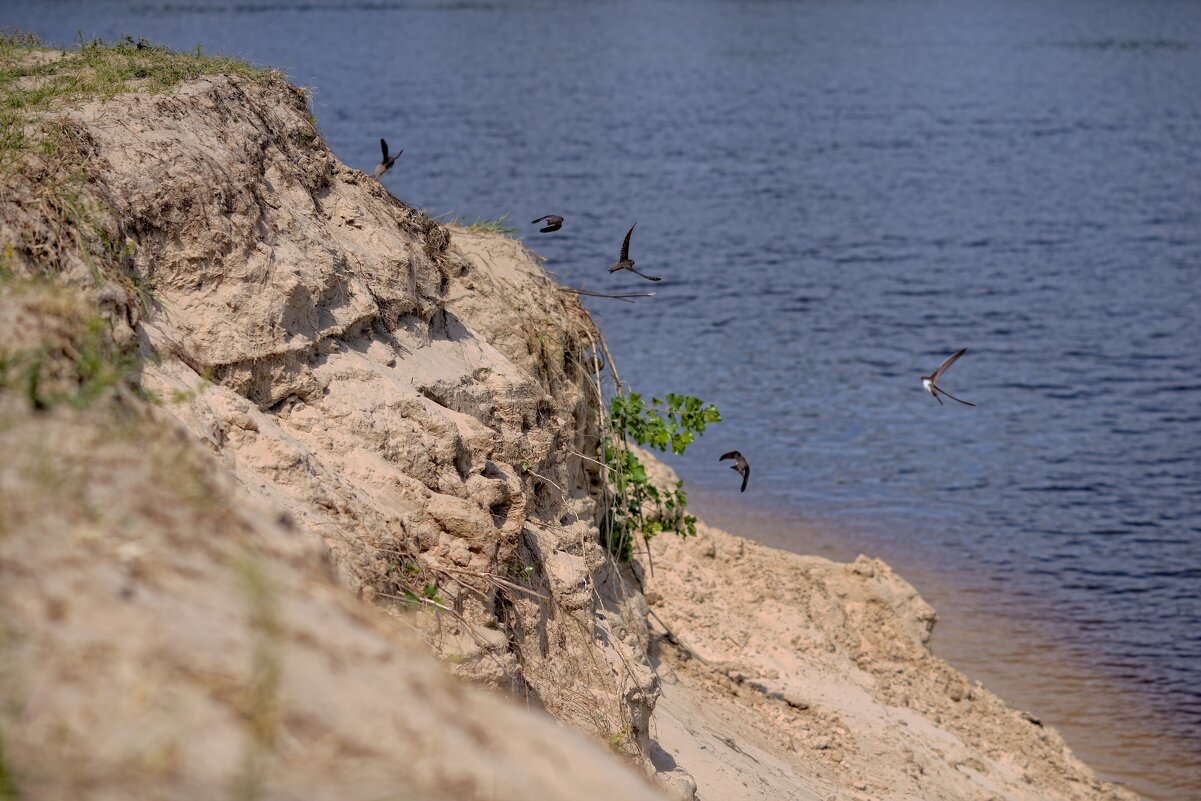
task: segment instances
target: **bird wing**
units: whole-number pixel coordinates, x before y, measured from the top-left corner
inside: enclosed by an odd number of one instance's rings
[[[740,492],[745,492],[749,478],[750,470],[749,465],[743,462],[744,468],[742,471],[742,481],[741,485]]]
[[[937,383],[939,377],[966,352],[967,348],[962,348],[951,355],[935,370],[931,377],[932,382]]]
[[[654,276],[642,273],[633,268],[629,268],[631,272],[645,279],[652,281],[658,281],[662,280],[661,277]]]
[[[381,138],[380,142],[382,157],[381,161],[388,161],[388,147],[385,139]]]
[[[635,223],[627,233],[624,239],[621,251],[619,262],[628,260],[629,246],[632,233],[637,223]]]
[[[731,459],[735,460],[735,464],[731,468],[749,474],[749,464],[739,451],[732,451],[720,456],[719,461]]]
[[[544,221],[549,221],[551,216],[552,215],[547,215],[531,221],[531,224],[535,224]]]

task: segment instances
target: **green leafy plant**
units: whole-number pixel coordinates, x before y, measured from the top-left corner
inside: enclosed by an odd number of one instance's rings
[[[422,599],[426,599],[434,603],[439,605],[443,603],[442,599],[439,594],[439,589],[436,583],[427,583],[421,588],[420,596],[412,590],[403,590],[403,600],[418,606],[422,604]]]
[[[629,727],[623,727],[622,729],[610,735],[607,739],[608,744],[611,750],[619,754],[623,753],[622,745],[625,739],[630,733]]]
[[[652,483],[644,466],[630,447],[629,442],[661,451],[681,454],[710,423],[720,422],[721,418],[717,407],[692,396],[669,394],[663,399],[653,398],[649,404],[637,393],[617,394],[610,402],[609,415],[602,442],[603,461],[607,469],[611,494],[603,529],[609,549],[621,562],[630,560],[635,536],[641,536],[646,542],[662,531],[671,531],[683,537],[696,535],[696,518],[686,512],[686,495],[681,481],[676,482],[674,488],[662,489]]]

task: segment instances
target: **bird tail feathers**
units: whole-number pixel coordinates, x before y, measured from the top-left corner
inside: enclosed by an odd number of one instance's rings
[[[942,394],[951,399],[961,404],[970,406],[975,407],[976,405],[974,403],[962,400],[948,393],[943,390],[939,389],[938,391]]]

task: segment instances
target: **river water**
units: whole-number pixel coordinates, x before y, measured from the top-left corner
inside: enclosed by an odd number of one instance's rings
[[[627,382],[645,393],[686,392],[719,404],[725,420],[675,463],[706,518],[775,545],[842,558],[878,554],[914,582],[942,613],[935,649],[1016,704],[1038,711],[1098,770],[1157,799],[1201,797],[1201,3],[1184,0],[882,0],[577,2],[548,0],[311,0],[44,0],[27,3],[0,0],[0,19],[58,43],[128,34],[277,65],[312,90],[321,132],[343,161],[370,170],[382,135],[406,153],[383,181],[399,198],[437,213],[510,218],[566,284],[606,291],[654,289],[657,297],[634,304],[591,301]],[[978,407],[938,406],[917,381],[959,346],[970,350],[941,383]],[[661,284],[606,271],[634,220],[633,258]],[[740,448],[754,466],[746,495],[716,455]],[[568,218],[561,233],[540,236],[525,221],[553,211]]]

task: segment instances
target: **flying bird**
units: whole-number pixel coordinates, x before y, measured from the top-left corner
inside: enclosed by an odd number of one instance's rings
[[[648,280],[653,281],[660,281],[661,278],[641,273],[634,269],[635,262],[629,258],[629,246],[632,233],[637,223],[635,223],[627,233],[624,239],[619,260],[609,268],[609,272],[611,273],[623,270],[627,270]]]
[[[724,454],[719,458],[719,462],[731,459],[735,460],[735,463],[729,467],[742,475],[742,480],[740,492],[745,492],[750,472],[749,464],[739,451],[732,451]]]
[[[943,395],[961,404],[975,407],[976,404],[959,399],[937,386],[937,382],[943,373],[965,353],[968,348],[963,348],[950,355],[930,376],[921,376],[922,385],[941,405],[945,405],[939,396]]]
[[[531,224],[534,224],[545,221],[546,225],[538,230],[541,234],[560,230],[565,219],[561,216],[550,214],[532,221]]]
[[[385,139],[381,138],[380,142],[382,157],[381,161],[372,174],[372,177],[378,179],[386,172],[390,169],[403,152],[403,148],[393,155],[389,155],[389,150]]]

